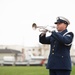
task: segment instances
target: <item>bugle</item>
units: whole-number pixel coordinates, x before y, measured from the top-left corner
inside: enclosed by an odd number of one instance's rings
[[[35,22],[34,24],[33,22],[32,27],[34,30],[38,28],[39,28],[39,31],[42,32],[51,32],[51,30],[49,30],[48,31],[47,26],[37,26]],[[53,28],[57,28],[54,26],[49,26],[49,27]]]

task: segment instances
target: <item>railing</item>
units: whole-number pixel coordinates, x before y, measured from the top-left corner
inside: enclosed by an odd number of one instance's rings
[[[9,65],[13,66],[18,65],[27,65],[25,66],[34,65],[43,65],[43,64],[46,65],[47,64],[47,60],[42,64],[41,64],[39,60],[31,60],[27,61],[29,60],[21,61],[16,61],[14,64],[14,61],[4,61],[1,57],[0,60],[0,64],[1,66],[5,65]],[[71,59],[72,65],[75,65],[75,55],[71,55]]]
[[[75,55],[71,55],[71,59],[72,65],[75,65]]]

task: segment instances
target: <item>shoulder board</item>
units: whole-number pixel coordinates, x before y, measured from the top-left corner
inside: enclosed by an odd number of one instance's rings
[[[70,33],[72,32],[67,32],[62,35],[64,36],[69,33]]]
[[[69,33],[70,33],[72,32],[67,32],[62,35],[64,36]],[[69,46],[73,44],[71,43],[70,44],[66,44],[64,45]]]

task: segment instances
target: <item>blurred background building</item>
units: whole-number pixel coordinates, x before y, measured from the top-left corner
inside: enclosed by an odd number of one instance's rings
[[[45,44],[44,45],[40,44],[42,45],[38,44],[38,46],[29,47],[25,47],[20,45],[0,45],[0,64],[3,65],[7,64],[10,65],[8,64],[15,65],[16,64],[21,65],[25,65],[34,64],[32,65],[36,64],[40,64],[39,65],[41,64],[42,65],[47,63],[48,56],[50,51],[50,46]],[[73,45],[70,51],[72,53],[70,53],[73,65],[74,63],[75,65],[75,50]]]

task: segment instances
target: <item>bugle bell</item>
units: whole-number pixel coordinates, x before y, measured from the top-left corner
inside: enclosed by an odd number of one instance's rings
[[[42,32],[52,32],[46,28],[48,27],[46,26],[37,26],[35,22],[34,24],[33,22],[32,27],[34,30],[38,28],[39,28],[39,31]],[[52,28],[57,28],[54,26],[48,26]]]

